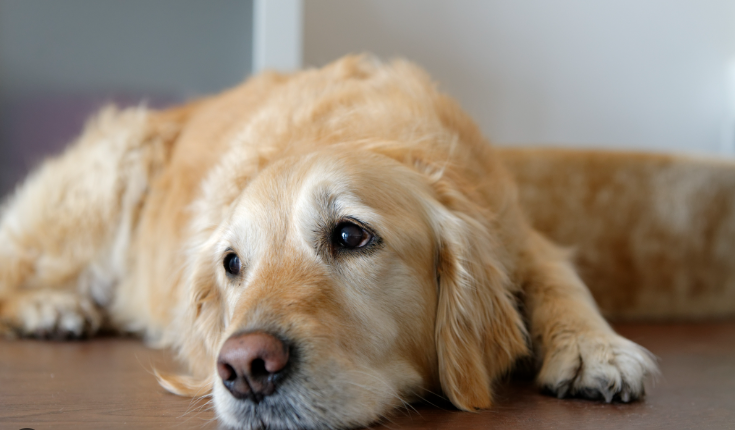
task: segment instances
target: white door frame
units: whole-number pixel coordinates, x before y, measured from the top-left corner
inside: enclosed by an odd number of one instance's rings
[[[303,0],[254,0],[253,7],[253,72],[256,73],[266,69],[273,69],[281,71],[293,71],[302,67],[303,51]]]

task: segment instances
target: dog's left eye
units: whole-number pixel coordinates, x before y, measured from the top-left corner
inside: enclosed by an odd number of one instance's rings
[[[350,222],[343,222],[338,225],[333,234],[333,241],[338,247],[349,249],[354,249],[364,247],[370,242],[372,235],[360,226]]]
[[[236,275],[240,273],[241,269],[241,263],[239,257],[234,253],[230,253],[225,256],[223,263],[225,270],[231,275]]]

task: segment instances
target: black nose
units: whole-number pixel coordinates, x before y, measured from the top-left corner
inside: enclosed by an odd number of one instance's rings
[[[217,369],[224,385],[235,398],[242,399],[249,398],[257,403],[275,391],[276,385],[282,378],[287,367],[289,358],[289,350],[284,343],[272,335],[262,332],[254,332],[245,334],[233,335],[225,342],[220,352],[217,363]]]

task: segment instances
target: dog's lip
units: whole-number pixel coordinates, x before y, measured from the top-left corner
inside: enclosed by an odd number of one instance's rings
[[[293,404],[293,399],[286,394],[275,393],[259,402],[255,402],[249,399],[238,399],[232,406],[227,408],[227,413],[229,424],[224,424],[226,429],[256,428],[261,429],[312,429],[330,427],[327,422],[323,422],[317,417],[299,410],[298,406]],[[305,418],[313,424],[297,423]]]

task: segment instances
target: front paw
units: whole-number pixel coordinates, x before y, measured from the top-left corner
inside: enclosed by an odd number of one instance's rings
[[[102,321],[102,314],[91,301],[73,292],[46,290],[36,290],[23,292],[3,301],[0,315],[0,319],[8,331],[24,337],[34,337],[48,339],[62,339],[79,338],[91,335],[99,329]]]
[[[654,356],[644,348],[614,333],[594,333],[569,336],[558,340],[553,348],[547,352],[537,379],[540,386],[560,398],[569,397],[581,397],[591,399],[603,399],[608,403],[616,400],[627,402],[640,398],[645,392],[644,383],[647,377],[658,374]]]

